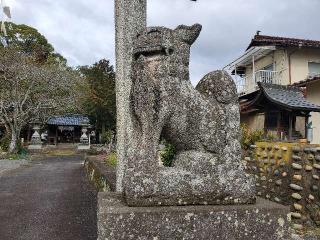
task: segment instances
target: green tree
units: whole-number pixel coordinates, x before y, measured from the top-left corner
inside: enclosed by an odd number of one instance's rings
[[[93,124],[95,124],[97,129],[104,133],[106,129],[115,130],[116,126],[116,105],[115,82],[115,73],[113,67],[108,60],[103,59],[91,66],[83,66],[79,68],[80,72],[85,76],[87,80],[89,85],[89,89],[86,94],[87,97],[83,103],[85,111],[91,118]]]
[[[7,129],[7,133],[10,137],[9,153],[17,151],[17,145],[21,130],[27,124],[37,121],[46,122],[48,117],[54,114],[70,112],[74,111],[77,107],[77,101],[83,79],[78,73],[55,64],[51,65],[45,64],[38,64],[34,61],[33,57],[19,51],[11,47],[0,48],[0,116],[0,122],[3,122]]]
[[[56,53],[52,45],[48,41],[42,34],[38,32],[38,30],[29,26],[22,24],[20,25],[9,22],[5,23],[7,31],[6,41],[9,46],[14,48],[26,54],[35,56],[37,62],[43,63],[47,63],[51,64],[54,63],[58,63],[66,66],[66,59],[62,56],[60,54]],[[0,48],[6,47],[3,45],[5,44],[0,42]]]

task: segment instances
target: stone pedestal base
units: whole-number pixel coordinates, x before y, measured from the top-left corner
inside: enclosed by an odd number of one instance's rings
[[[78,148],[76,149],[81,150],[90,150],[90,146],[88,145],[78,145]]]
[[[187,240],[209,240],[213,239],[226,240],[252,240],[256,239],[273,240],[283,240],[290,239],[288,235],[289,226],[287,216],[289,212],[289,208],[259,198],[256,204],[250,205],[214,206],[190,206],[168,207],[128,207],[123,201],[121,194],[113,193],[99,193],[98,198],[98,240],[114,240],[123,239],[127,240],[132,239],[137,240],[141,239],[152,240],[182,239]]]
[[[42,149],[42,145],[40,144],[36,144],[38,145],[29,145],[28,148],[30,150],[41,150]]]

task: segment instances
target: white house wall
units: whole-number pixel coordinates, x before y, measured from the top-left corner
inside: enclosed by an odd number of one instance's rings
[[[286,50],[278,49],[280,50],[276,50],[265,57],[255,61],[255,71],[261,70],[267,66],[274,64],[274,71],[281,71],[281,82],[285,85],[289,84],[288,60]],[[246,68],[246,76],[252,80],[252,72],[252,65]],[[253,83],[251,80],[251,84],[254,84]]]
[[[307,87],[307,99],[311,102],[320,105],[320,81],[309,84]],[[313,132],[313,144],[320,144],[320,113],[313,113],[311,114],[311,118],[310,120],[312,121],[314,129]]]
[[[306,79],[308,77],[309,73],[308,63],[311,62],[316,62],[320,63],[320,49],[313,49],[309,48],[311,49],[300,49],[295,51],[291,56],[291,82],[292,84]]]

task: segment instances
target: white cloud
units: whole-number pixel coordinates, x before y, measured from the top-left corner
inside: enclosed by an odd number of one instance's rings
[[[318,25],[318,11],[320,7],[320,0],[233,0],[199,0],[195,2],[187,0],[148,0],[148,19],[149,25],[162,25],[173,28],[180,24],[192,24],[197,22],[203,24],[203,30],[198,40],[192,48],[191,75],[193,82],[197,82],[203,76],[210,71],[221,68],[242,53],[248,45],[256,30],[261,30],[263,34],[314,39],[320,39],[320,31]],[[114,64],[114,22],[113,18],[114,2],[109,0],[11,0],[12,12],[14,22],[30,25],[38,29],[52,43],[56,50],[66,57],[71,65],[82,65],[91,64],[102,58],[109,58]]]

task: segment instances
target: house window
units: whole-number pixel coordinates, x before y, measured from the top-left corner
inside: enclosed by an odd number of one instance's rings
[[[309,62],[308,64],[309,74],[310,77],[313,77],[317,75],[320,75],[320,63],[313,62]]]
[[[263,70],[268,71],[274,71],[274,65],[272,64],[269,65],[263,68]]]

